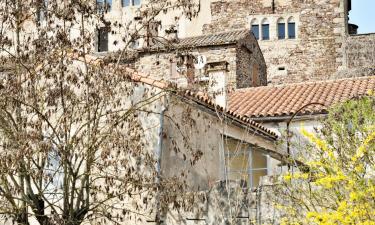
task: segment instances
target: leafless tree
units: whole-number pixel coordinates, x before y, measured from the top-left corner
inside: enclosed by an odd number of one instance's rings
[[[144,212],[152,212],[154,198],[159,189],[166,188],[180,190],[184,188],[184,182],[172,177],[155,182],[156,172],[154,155],[146,149],[147,142],[144,137],[145,131],[138,116],[166,93],[162,91],[147,90],[140,101],[133,101],[134,84],[129,81],[130,74],[115,64],[88,60],[88,56],[94,52],[93,42],[96,28],[104,24],[111,28],[116,26],[128,30],[127,35],[118,41],[124,42],[124,48],[118,56],[118,62],[124,57],[130,43],[145,34],[148,38],[157,38],[142,30],[148,29],[149,21],[155,21],[157,16],[170,10],[180,10],[181,14],[190,17],[196,14],[196,6],[190,0],[166,1],[151,1],[141,7],[142,21],[135,29],[130,29],[130,25],[119,22],[110,24],[105,18],[106,6],[99,11],[95,2],[88,0],[0,0],[0,55],[1,59],[0,108],[0,217],[21,224],[30,224],[30,218],[42,225],[62,224],[73,225],[96,220],[95,224],[111,222],[118,223],[140,215]],[[176,193],[170,196],[164,196],[161,200],[164,205],[175,203],[178,208]]]

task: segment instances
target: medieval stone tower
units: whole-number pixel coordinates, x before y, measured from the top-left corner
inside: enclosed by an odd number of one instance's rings
[[[200,11],[197,17],[190,21],[183,17],[175,22],[175,12],[162,15],[157,19],[161,22],[157,32],[159,36],[165,36],[166,30],[172,26],[176,27],[178,37],[183,38],[244,29],[252,31],[257,38],[267,65],[268,84],[278,84],[350,77],[364,76],[374,74],[375,70],[375,34],[356,35],[356,26],[348,23],[348,14],[351,9],[351,0],[196,0],[200,5]],[[113,6],[109,16],[113,20],[124,20],[124,14],[131,19],[142,4],[147,4],[145,0],[140,5],[131,7],[127,6],[121,6],[120,0],[113,0]],[[108,51],[114,51],[120,49],[121,45],[115,46],[111,44],[112,34],[108,36],[110,41]]]
[[[356,35],[355,25],[348,24],[348,13],[351,9],[351,0],[255,0],[214,0],[211,4],[211,22],[203,27],[203,31],[216,32],[245,28],[253,31],[254,35],[257,37],[268,67],[268,80],[273,84],[296,82],[301,82],[309,80],[319,80],[355,76],[364,76],[375,72],[375,34]]]

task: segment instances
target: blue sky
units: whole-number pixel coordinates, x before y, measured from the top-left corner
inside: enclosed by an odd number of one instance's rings
[[[375,0],[352,0],[352,9],[349,15],[350,20],[348,21],[351,23],[357,24],[359,27],[358,33],[375,33]]]

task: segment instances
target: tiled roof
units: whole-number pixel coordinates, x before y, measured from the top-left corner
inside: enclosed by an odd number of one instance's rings
[[[162,89],[167,89],[171,92],[182,97],[188,98],[197,103],[201,104],[210,109],[222,114],[226,117],[244,124],[249,126],[254,131],[261,135],[266,136],[275,140],[279,137],[274,132],[268,129],[256,122],[231,110],[227,110],[224,108],[218,105],[209,97],[205,93],[201,92],[197,92],[189,90],[178,90],[175,84],[167,81],[160,81],[150,78],[146,76],[143,76],[131,69],[127,68],[123,68],[126,72],[130,72],[130,79],[136,82],[140,82],[146,84]]]
[[[176,93],[182,96],[187,97],[198,103],[202,104],[207,107],[211,108],[211,109],[216,111],[216,112],[224,114],[225,117],[233,120],[237,120],[237,121],[246,125],[248,125],[255,131],[260,134],[265,135],[275,140],[278,138],[277,134],[267,128],[247,117],[239,114],[231,110],[225,109],[222,107],[218,105],[209,97],[204,93],[202,92],[196,92],[189,90],[184,90],[186,91],[181,91]]]
[[[227,110],[213,102],[205,93],[201,92],[196,92],[188,90],[178,90],[175,84],[167,81],[161,80],[156,80],[147,76],[140,74],[134,70],[120,64],[116,68],[115,64],[107,64],[112,69],[121,70],[125,73],[129,75],[129,79],[135,82],[139,82],[153,86],[162,89],[170,91],[170,92],[182,97],[187,98],[197,103],[222,114],[227,118],[237,121],[251,128],[252,130],[261,135],[276,140],[278,137],[276,133],[254,121],[229,110]],[[86,61],[91,64],[96,65],[101,63],[103,61],[101,59],[90,55],[86,55]],[[83,57],[72,56],[77,60],[84,61]]]
[[[160,52],[167,52],[175,50],[182,50],[200,47],[216,46],[225,45],[235,44],[239,41],[243,39],[248,35],[250,36],[252,35],[249,30],[236,30],[234,31],[226,32],[210,34],[206,35],[183,38],[176,40],[168,40],[164,38],[155,39],[154,41],[155,43],[151,46],[138,49],[128,50],[123,56],[121,52],[103,52],[95,53],[95,55],[91,55],[103,60],[107,62],[112,62],[117,61],[121,53],[121,62],[128,62],[139,58],[141,54]],[[255,37],[253,42],[256,42]]]
[[[250,31],[248,30],[237,30],[233,31],[220,33],[217,33],[199,36],[190,37],[186,38],[178,39],[178,41],[174,43],[169,43],[170,47],[170,48],[174,49],[187,48],[200,47],[220,45],[233,44],[242,39],[246,37],[246,35],[250,35]],[[165,48],[165,46],[168,46],[168,43],[163,43],[165,42],[161,41],[157,43],[150,49],[155,50],[162,48]]]
[[[312,103],[319,103],[307,107],[299,112],[298,115],[319,114],[327,112],[327,108],[336,103],[344,101],[356,97],[364,96],[368,90],[375,90],[375,76],[355,78],[329,81],[293,84],[281,86],[267,86],[237,90],[229,95],[228,109],[239,115],[251,118],[279,117],[290,116],[297,112],[301,108],[307,104]]]

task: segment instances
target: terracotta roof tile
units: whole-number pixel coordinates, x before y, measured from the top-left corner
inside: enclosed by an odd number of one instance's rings
[[[224,114],[227,118],[231,116],[231,119],[238,120],[238,122],[250,127],[254,131],[259,134],[275,140],[278,138],[277,134],[245,116],[238,113],[224,108],[216,104],[206,93],[202,92],[196,92],[189,90],[181,90],[177,89],[176,85],[170,82],[163,80],[157,80],[147,76],[141,74],[132,69],[121,64],[117,66],[111,63],[107,65],[109,71],[114,70],[119,70],[124,72],[129,78],[131,80],[135,82],[139,82],[150,85],[157,88],[169,90],[170,92],[183,97],[188,98],[211,109]],[[86,60],[94,65],[98,65],[103,62],[103,60],[91,55],[87,55]],[[78,55],[73,54],[72,57],[77,60],[81,61],[85,60],[84,58]]]
[[[328,81],[304,83],[292,84],[281,86],[268,86],[235,90],[229,96],[228,109],[245,117],[252,118],[277,117],[282,116],[290,116],[297,112],[302,107],[307,104],[315,102],[325,105],[313,105],[309,106],[300,112],[299,115],[325,113],[328,107],[336,103],[344,101],[354,97],[366,95],[368,90],[375,90],[375,76],[355,78]]]

